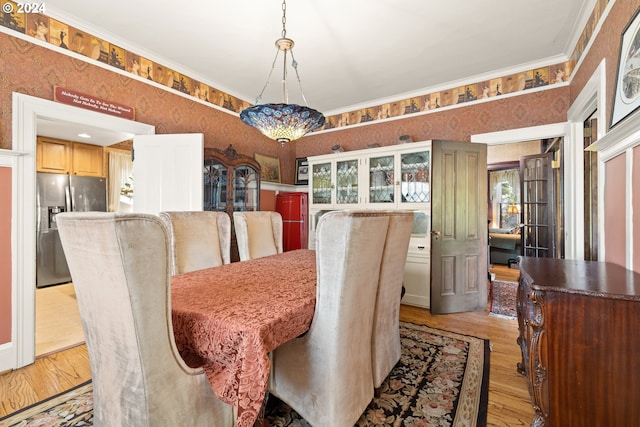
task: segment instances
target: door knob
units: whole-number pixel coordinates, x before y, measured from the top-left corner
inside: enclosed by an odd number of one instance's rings
[[[440,231],[433,231],[432,229],[431,234],[433,237],[433,238],[437,240],[440,237],[441,233]]]

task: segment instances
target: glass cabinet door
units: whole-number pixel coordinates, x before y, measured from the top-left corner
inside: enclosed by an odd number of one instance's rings
[[[212,160],[205,160],[203,174],[204,172],[204,198],[203,209],[209,211],[226,211],[227,193],[227,177],[228,171],[227,167],[220,163]]]
[[[312,185],[311,204],[322,205],[332,205],[332,191],[333,187],[331,177],[331,162],[324,163],[316,164],[312,165],[311,175]]]
[[[395,199],[394,172],[394,162],[395,156],[392,154],[378,157],[371,157],[369,160],[369,203],[393,203]]]
[[[401,204],[430,203],[430,151],[426,150],[425,151],[406,153],[400,154],[400,180]]]
[[[235,184],[233,188],[233,211],[257,211],[258,209],[257,203],[258,199],[257,171],[250,166],[242,165],[234,167],[234,174]]]
[[[357,158],[352,160],[338,161],[336,163],[336,205],[357,204],[359,200],[358,187],[358,162]]]

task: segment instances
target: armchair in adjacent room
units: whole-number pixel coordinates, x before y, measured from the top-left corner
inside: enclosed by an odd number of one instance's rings
[[[282,217],[278,212],[268,211],[248,211],[246,212],[234,212],[233,217],[239,255],[241,261],[277,254],[283,252],[283,228]]]
[[[374,312],[382,254],[389,224],[389,214],[373,211],[333,211],[323,215],[317,224],[316,253],[317,284],[315,309],[310,329],[305,335],[285,343],[272,351],[272,364],[269,392],[288,404],[313,426],[350,427],[354,425],[374,396],[371,361],[371,347]]]
[[[203,371],[187,367],[180,355],[175,344],[171,319],[170,262],[169,234],[163,222],[154,215],[85,212],[60,214],[56,217],[62,244],[68,263],[77,296],[91,367],[93,387],[94,424],[102,426],[232,426],[234,422],[234,410],[215,396]]]
[[[180,212],[160,212],[159,216],[167,225],[170,235],[172,266],[172,274],[179,274],[191,271],[208,268],[230,263],[231,222],[227,213],[223,212],[201,211],[182,211]]]

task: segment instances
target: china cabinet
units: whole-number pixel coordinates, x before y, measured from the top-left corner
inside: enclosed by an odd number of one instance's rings
[[[407,145],[375,148],[350,152],[308,157],[310,172],[310,209],[320,209],[368,208],[379,209],[430,209],[430,196],[431,140]]]
[[[320,217],[328,211],[341,209],[373,209],[410,210],[414,211],[414,226],[407,255],[404,280],[405,292],[402,303],[429,308],[430,302],[430,236],[431,214],[430,176],[431,168],[431,140],[415,143],[309,157],[309,206],[310,212],[309,247],[315,249],[315,228]]]
[[[522,360],[517,366],[518,371],[527,378],[535,415],[531,425],[552,427],[615,426],[636,426],[640,417],[640,390],[637,385],[637,379],[640,374],[640,342],[637,338],[637,328],[640,321],[640,275],[614,263],[575,260],[522,257],[519,264],[520,274],[516,308],[518,317],[519,335],[517,341],[521,348]]]
[[[204,148],[204,202],[203,206],[204,210],[226,212],[233,223],[233,211],[259,211],[260,183],[260,165],[251,157],[237,153],[230,144],[227,149],[223,151],[215,148]],[[232,223],[231,244],[231,261],[239,261],[237,245],[233,224]]]

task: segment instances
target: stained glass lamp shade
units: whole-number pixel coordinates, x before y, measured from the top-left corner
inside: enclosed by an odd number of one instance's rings
[[[293,55],[294,40],[286,37],[286,1],[283,1],[282,7],[283,11],[282,24],[283,22],[282,37],[277,40],[275,44],[278,49],[266,83],[256,100],[256,105],[244,109],[240,114],[240,118],[244,123],[257,129],[266,136],[283,144],[296,140],[308,133],[323,126],[325,122],[325,116],[317,110],[304,106],[288,103],[288,94],[286,85],[287,73],[287,54],[291,55],[293,68],[296,74],[303,100],[306,102],[302,89],[295,59]],[[269,83],[269,79],[274,69],[278,55],[281,50],[284,56],[283,66],[282,87],[283,103],[258,104],[265,90]]]
[[[241,112],[240,117],[243,122],[259,130],[266,136],[283,144],[300,138],[306,134],[324,125],[325,121],[324,115],[316,110],[308,107],[295,104],[289,104],[279,103],[277,104],[265,104],[257,105],[247,108]]]

